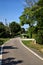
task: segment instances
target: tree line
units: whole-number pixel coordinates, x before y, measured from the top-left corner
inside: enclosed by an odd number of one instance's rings
[[[10,23],[9,24],[8,26],[3,24],[4,23],[0,22],[0,38],[11,38],[19,35],[26,30],[24,28],[20,28],[22,27],[17,23],[14,21]]]

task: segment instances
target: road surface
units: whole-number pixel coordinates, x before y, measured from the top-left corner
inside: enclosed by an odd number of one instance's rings
[[[2,59],[2,65],[43,65],[43,61],[41,60],[29,51],[25,48],[23,46],[20,42],[20,39],[18,38],[13,38],[12,40],[8,40],[10,41],[6,43],[3,48]]]

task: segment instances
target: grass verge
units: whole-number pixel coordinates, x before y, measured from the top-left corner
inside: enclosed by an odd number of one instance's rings
[[[0,45],[5,44],[3,43],[9,40],[9,38],[8,38],[0,38]]]
[[[25,41],[27,40],[23,41],[25,40],[22,41],[27,47],[35,49],[41,52],[42,54],[43,52],[43,45],[41,45],[37,43],[35,44],[31,41]]]

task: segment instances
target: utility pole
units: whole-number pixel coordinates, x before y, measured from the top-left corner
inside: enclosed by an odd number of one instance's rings
[[[6,17],[5,20],[5,25],[8,26]]]

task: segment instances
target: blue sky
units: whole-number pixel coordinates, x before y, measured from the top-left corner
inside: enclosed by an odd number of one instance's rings
[[[24,4],[23,6],[24,0],[0,0],[0,21],[2,21],[5,25],[5,19],[7,19],[7,23],[9,23],[13,21],[15,21],[19,23],[20,22],[19,18],[22,13],[24,9]],[[27,26],[28,25],[24,26],[26,29]]]
[[[0,21],[3,21],[5,24],[5,17],[7,20],[7,22],[10,22],[14,20],[14,21],[19,22],[19,17],[22,13],[23,9],[23,0],[0,0]]]
[[[0,21],[2,21],[5,25],[5,19],[7,19],[7,23],[9,23],[13,21],[15,21],[19,23],[20,22],[19,18],[22,13],[24,9],[24,0],[0,0]],[[24,26],[25,28],[29,26],[26,26],[28,25]]]

